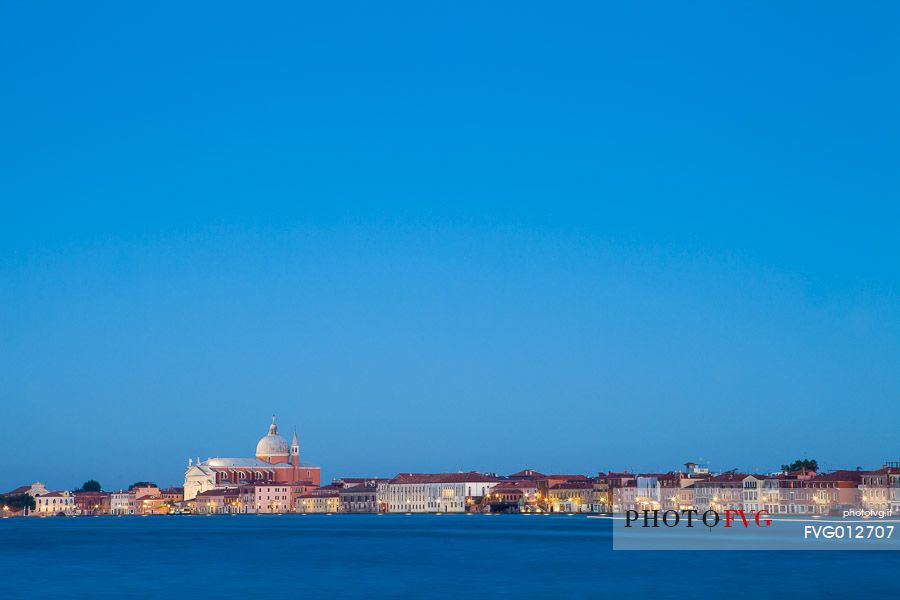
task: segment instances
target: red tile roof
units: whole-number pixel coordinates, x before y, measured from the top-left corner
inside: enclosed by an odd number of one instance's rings
[[[510,478],[524,478],[528,477],[533,478],[545,478],[546,475],[532,469],[525,469],[507,476]]]
[[[373,493],[377,492],[377,487],[373,485],[361,484],[339,489],[340,493],[350,495],[350,494]]]
[[[879,469],[865,473],[863,474],[870,475],[879,475],[896,474],[900,473],[900,468],[894,467],[888,467],[886,466]]]
[[[725,473],[711,477],[704,482],[716,484],[721,483],[737,483],[749,476],[748,474],[738,473]],[[698,483],[704,483],[703,481]]]
[[[324,492],[333,491],[339,491],[345,488],[342,486],[335,484],[331,484],[320,487],[313,491],[320,491]]]
[[[553,490],[565,490],[588,489],[593,489],[593,484],[589,482],[585,481],[571,481],[569,482],[561,483],[553,485],[550,489]]]
[[[304,499],[329,498],[338,498],[340,497],[339,493],[331,491],[327,492],[315,493],[321,490],[314,490],[314,491],[302,494],[296,497]]]
[[[204,497],[214,497],[237,496],[240,494],[240,489],[236,488],[219,488],[217,489],[209,490],[202,492],[197,495],[197,498]],[[145,497],[141,499],[153,500],[161,498],[147,498]]]
[[[818,482],[835,482],[840,481],[861,482],[862,476],[867,473],[851,470],[840,470],[829,473],[821,474],[816,476],[809,480],[807,480],[813,483]]]
[[[503,480],[501,478],[476,472],[469,472],[465,473],[400,473],[389,482],[393,484],[417,484],[440,483],[498,482]]]
[[[524,489],[537,489],[537,485],[536,482],[529,480],[513,480],[511,481],[505,481],[492,488],[492,492],[505,491],[520,491]]]

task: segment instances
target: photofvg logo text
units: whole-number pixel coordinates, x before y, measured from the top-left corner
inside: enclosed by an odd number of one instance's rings
[[[776,515],[764,510],[728,509],[631,509],[612,515],[613,549],[619,550],[900,550],[900,520],[887,518],[848,518],[832,515]]]
[[[793,511],[772,510],[770,506],[759,504],[757,498],[747,498],[748,505],[737,502],[722,504],[722,498],[711,497],[712,503],[698,505],[674,492],[667,496],[643,494],[636,499],[632,490],[624,490],[612,496],[613,506],[618,507],[611,516],[614,550],[896,550],[900,550],[900,521],[889,508],[867,509],[845,507],[840,511]]]
[[[637,527],[650,528],[666,527],[670,528],[679,527],[693,528],[697,526],[711,528],[722,526],[728,530],[737,527],[747,529],[754,526],[764,528],[772,526],[772,521],[767,510],[760,510],[748,512],[742,509],[725,509],[724,515],[713,509],[702,512],[694,509],[675,510],[671,509],[662,511],[658,509],[650,510],[646,509],[641,511],[635,510],[628,510],[625,514],[625,528]]]

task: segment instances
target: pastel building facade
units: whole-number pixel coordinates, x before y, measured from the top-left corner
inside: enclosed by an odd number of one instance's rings
[[[30,514],[34,516],[52,516],[60,514],[68,515],[72,515],[76,514],[75,498],[73,494],[67,491],[53,491],[35,497],[35,510]]]
[[[606,482],[609,503],[611,512],[622,512],[626,510],[633,510],[636,502],[637,493],[636,486],[636,475],[628,472],[616,472],[610,471],[603,477]]]
[[[744,500],[743,493],[743,483],[748,475],[736,473],[724,473],[693,484],[695,509],[701,512],[711,509],[718,511],[742,509]]]
[[[838,510],[855,508],[860,505],[861,497],[861,488],[863,473],[858,471],[840,470],[829,473],[815,476],[803,483],[809,491],[809,500],[814,514],[824,515]]]
[[[195,514],[283,514],[295,511],[296,498],[305,493],[315,489],[313,486],[301,484],[278,484],[269,482],[227,487],[219,487],[202,492],[187,502]]]
[[[120,516],[140,514],[137,509],[135,492],[132,490],[120,490],[115,492],[110,492],[110,514]]]
[[[345,488],[336,484],[331,485],[311,490],[298,496],[295,501],[295,512],[308,514],[315,513],[324,513],[328,514],[342,512],[342,502],[341,491]]]
[[[815,513],[814,507],[811,497],[810,490],[806,484],[806,478],[799,478],[795,476],[787,475],[781,475],[774,477],[778,485],[778,514],[791,515],[802,515]]]
[[[245,499],[242,503],[242,488],[218,488],[204,491],[200,493],[191,500],[194,508],[194,513],[202,515],[231,514],[236,514],[248,512],[247,508],[250,503]]]
[[[592,499],[592,504],[591,508],[592,512],[609,512],[611,508],[609,488],[609,482],[602,474],[591,480],[593,488]]]
[[[253,502],[255,503],[255,512],[259,514],[269,514],[293,512],[295,508],[295,501],[298,496],[313,489],[312,485],[275,483],[269,483],[261,483],[248,486],[252,491]]]
[[[861,508],[872,511],[890,511],[895,515],[900,514],[900,463],[887,463],[880,469],[863,473],[861,477],[860,491],[861,497]]]
[[[564,512],[569,513],[590,512],[594,490],[593,483],[589,481],[570,481],[553,485],[548,491],[549,503],[549,510],[552,512]]]
[[[746,476],[742,483],[742,508],[747,512],[752,512],[764,510],[773,515],[778,506],[779,492],[779,483],[776,477],[765,475],[752,474]]]

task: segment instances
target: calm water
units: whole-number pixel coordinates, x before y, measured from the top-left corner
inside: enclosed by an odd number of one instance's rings
[[[280,598],[547,598],[549,594],[564,594],[560,599],[618,597],[623,593],[648,593],[653,598],[834,598],[900,598],[900,552],[612,552],[610,521],[573,516],[387,515],[160,517],[0,519],[0,589],[7,598],[83,597],[252,598],[268,595]]]

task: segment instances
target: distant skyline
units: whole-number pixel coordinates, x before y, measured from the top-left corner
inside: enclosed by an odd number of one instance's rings
[[[0,450],[7,459],[0,475],[0,492],[39,479],[52,488],[70,488],[94,477],[111,489],[143,479],[178,485],[189,457],[250,456],[274,412],[284,433],[298,427],[302,459],[322,466],[323,481],[338,476],[390,476],[402,471],[595,472],[600,469],[669,470],[688,460],[707,460],[713,469],[768,470],[805,456],[831,468],[875,467],[900,457],[896,423],[900,393],[900,45],[895,4],[794,3],[787,6],[653,3],[634,6],[512,4],[276,6],[158,4],[148,8],[103,2],[86,6],[7,4],[0,6],[2,74],[0,165]]]

